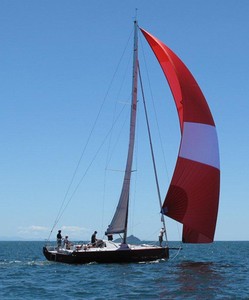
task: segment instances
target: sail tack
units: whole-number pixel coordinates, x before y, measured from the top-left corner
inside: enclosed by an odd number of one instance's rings
[[[147,32],[141,28],[142,32],[158,60],[169,84],[175,103],[177,109],[182,137],[177,161],[173,176],[164,202],[162,208],[163,213],[169,217],[183,224],[183,232],[182,241],[188,243],[205,243],[212,242],[214,238],[218,209],[220,182],[220,172],[218,142],[215,124],[209,108],[204,96],[196,81],[190,72],[181,60],[167,46]]]

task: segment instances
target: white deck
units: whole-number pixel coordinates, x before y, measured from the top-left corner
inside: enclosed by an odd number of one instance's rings
[[[59,253],[70,254],[75,251],[80,252],[92,252],[105,251],[126,250],[133,249],[131,250],[140,249],[160,248],[160,247],[152,245],[145,244],[139,245],[124,244],[111,242],[111,241],[104,240],[103,243],[104,241],[105,246],[103,247],[93,247],[88,244],[84,244],[80,245],[81,244],[72,245],[69,250],[64,247],[60,247],[59,249],[55,246],[47,246],[47,250],[51,253]]]

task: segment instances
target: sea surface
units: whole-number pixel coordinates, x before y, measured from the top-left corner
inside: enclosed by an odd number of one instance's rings
[[[217,242],[206,245],[183,245],[182,251],[172,250],[170,260],[150,263],[116,264],[105,264],[69,265],[46,261],[42,253],[43,242],[0,242],[0,299],[142,299],[249,299],[249,242]],[[170,245],[176,247],[180,246],[177,242]]]

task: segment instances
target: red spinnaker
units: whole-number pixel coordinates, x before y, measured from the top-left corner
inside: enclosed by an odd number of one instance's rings
[[[217,135],[214,121],[207,103],[203,94],[196,81],[190,72],[184,64],[173,51],[160,41],[141,28],[142,32],[153,51],[159,62],[171,89],[178,113],[182,137],[177,161],[173,176],[162,209],[163,213],[169,217],[183,224],[183,232],[182,241],[188,243],[208,243],[213,241],[215,230],[218,211],[220,179],[219,153]]]

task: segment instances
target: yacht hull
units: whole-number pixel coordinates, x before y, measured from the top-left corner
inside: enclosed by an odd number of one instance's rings
[[[47,247],[43,247],[43,253],[47,260],[52,261],[70,264],[85,264],[94,262],[99,263],[131,263],[138,262],[153,261],[161,259],[169,259],[169,249],[166,247],[156,247],[137,249],[126,249],[118,250],[120,249],[112,250],[104,250],[100,249],[96,251],[88,251],[90,250],[82,251],[71,251],[73,252],[65,251],[49,251]]]

